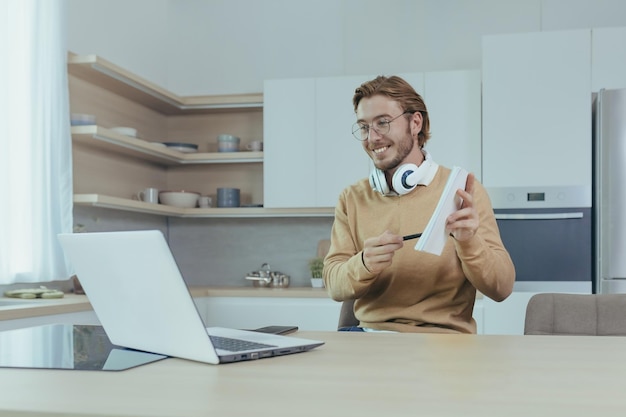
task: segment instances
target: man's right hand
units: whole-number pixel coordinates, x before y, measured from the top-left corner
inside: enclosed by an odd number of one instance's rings
[[[386,231],[378,237],[369,238],[365,240],[364,245],[362,259],[364,265],[371,273],[379,273],[389,266],[392,262],[395,251],[403,247],[403,240],[402,236],[394,234],[390,231]]]

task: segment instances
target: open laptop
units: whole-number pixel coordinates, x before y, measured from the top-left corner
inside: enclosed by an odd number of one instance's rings
[[[264,358],[307,351],[323,344],[324,342],[293,337],[217,327],[206,328],[198,312],[164,236],[159,230],[144,231],[64,234],[59,235],[60,242],[101,324],[112,343],[119,346],[212,364]]]

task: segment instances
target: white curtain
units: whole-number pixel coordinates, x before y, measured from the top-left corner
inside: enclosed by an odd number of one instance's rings
[[[72,179],[71,142],[66,59],[66,0],[0,0],[0,112],[0,284],[41,282],[68,279],[70,271],[58,242],[57,233],[72,231]]]

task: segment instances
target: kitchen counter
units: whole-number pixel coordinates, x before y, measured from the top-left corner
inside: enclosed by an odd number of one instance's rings
[[[36,299],[32,300],[0,297],[0,321],[68,313],[87,311],[93,311],[92,307],[86,295],[66,294],[62,299]],[[301,298],[322,299],[329,298],[325,288],[300,287],[278,288],[232,287],[191,287],[190,291],[193,297],[242,297],[259,298],[263,297],[278,298]],[[477,293],[477,300],[483,297],[481,293]]]
[[[212,287],[210,288],[195,288],[191,291],[198,291],[198,295],[204,292],[204,294],[195,296],[220,297],[267,297],[290,298],[330,298],[324,288],[300,287],[278,288],[233,287]]]
[[[0,297],[0,321],[27,318],[57,314],[72,313],[93,310],[86,295],[66,294],[62,299],[23,299]],[[191,287],[190,291],[193,297],[266,297],[289,298],[328,298],[325,289],[306,287],[276,288],[232,287]]]

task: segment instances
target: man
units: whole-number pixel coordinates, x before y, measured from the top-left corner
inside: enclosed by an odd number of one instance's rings
[[[414,250],[414,242],[403,244],[403,236],[424,231],[441,195],[451,170],[436,163],[423,148],[430,136],[427,109],[420,95],[404,80],[396,76],[388,77],[379,76],[356,89],[353,101],[357,119],[353,132],[377,168],[368,179],[364,179],[345,189],[340,196],[331,235],[331,246],[324,265],[324,280],[328,292],[333,299],[339,301],[355,299],[354,311],[361,324],[355,329],[409,332],[476,333],[476,325],[472,313],[477,290],[496,301],[503,301],[512,291],[515,275],[513,263],[501,240],[489,197],[484,188],[470,172],[464,190],[456,190],[463,202],[461,208],[448,217],[446,229],[450,235],[440,256]]]

